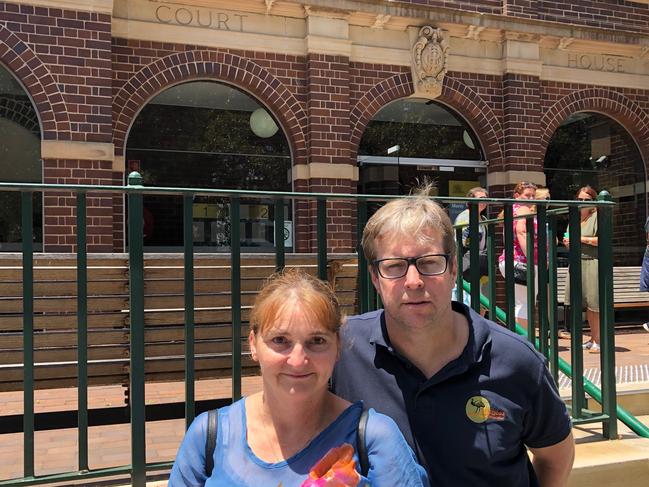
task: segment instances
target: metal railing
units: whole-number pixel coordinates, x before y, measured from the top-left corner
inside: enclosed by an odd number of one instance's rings
[[[358,238],[373,206],[397,197],[381,196],[143,187],[141,175],[132,172],[126,186],[61,185],[0,183],[0,191],[20,191],[22,196],[22,272],[23,272],[24,393],[24,477],[0,481],[0,485],[31,485],[130,474],[133,486],[145,486],[146,472],[170,467],[169,462],[146,464],[145,432],[143,194],[183,196],[185,423],[188,426],[195,416],[195,362],[192,204],[196,195],[229,198],[231,223],[239,221],[241,200],[262,197],[275,202],[275,264],[277,269],[285,267],[284,224],[284,206],[287,200],[305,200],[316,204],[317,274],[321,279],[327,279],[327,204],[332,201],[348,201],[356,211]],[[35,408],[34,408],[34,254],[31,240],[33,240],[32,201],[34,192],[64,191],[76,194],[77,249],[78,471],[37,476],[34,467]],[[129,283],[130,283],[130,433],[131,433],[131,464],[112,468],[91,469],[88,461],[87,193],[120,193],[127,196],[128,218]],[[530,311],[527,336],[547,358],[556,380],[560,369],[557,344],[556,245],[548,245],[555,241],[558,217],[567,213],[571,238],[578,244],[571,246],[572,360],[573,377],[583,376],[581,337],[581,278],[579,241],[579,207],[585,204],[573,201],[531,201],[537,206],[538,229],[548,229],[535,235],[528,231],[527,253],[533,255],[534,239],[538,245],[538,281],[544,284],[539,289],[539,331],[537,340],[534,313]],[[572,380],[572,413],[575,422],[604,422],[606,438],[615,438],[617,416],[614,375],[613,290],[612,288],[612,202],[592,202],[599,212],[599,292],[602,331],[602,391],[598,399],[597,388],[585,380]],[[489,296],[480,296],[479,275],[473,273],[469,283],[461,279],[462,254],[458,254],[459,272],[457,282],[461,300],[463,291],[470,292],[472,308],[479,310],[481,301],[492,318],[502,321],[510,330],[517,330],[513,310],[513,199],[483,199],[486,204],[504,206],[505,290],[507,304],[504,311],[496,306],[496,238],[501,220],[479,221],[477,200],[464,198],[435,198],[442,203],[467,203],[470,209],[470,235],[471,268],[478,269],[478,225],[486,225],[489,264]],[[241,318],[240,225],[231,224],[232,401],[241,397]],[[371,283],[367,261],[359,255],[357,311],[362,313],[381,306]],[[602,413],[594,413],[585,408],[585,391],[602,403]],[[530,307],[534,307],[534,266],[529,266],[527,280]]]

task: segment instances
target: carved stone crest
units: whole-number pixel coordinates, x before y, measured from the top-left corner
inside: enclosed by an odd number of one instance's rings
[[[447,71],[448,46],[448,42],[442,30],[438,28],[436,29],[430,26],[425,26],[420,29],[417,40],[413,46],[412,51],[412,74],[416,92],[424,93],[430,97],[435,98],[441,94],[444,77]]]

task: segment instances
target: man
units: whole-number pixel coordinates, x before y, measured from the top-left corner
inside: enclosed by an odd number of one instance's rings
[[[332,379],[334,392],[349,400],[364,400],[366,406],[389,415],[395,420],[420,461],[429,471],[432,486],[520,486],[538,485],[555,487],[565,485],[573,463],[574,449],[570,420],[543,358],[524,340],[451,299],[457,269],[452,225],[444,210],[425,196],[390,201],[372,216],[363,232],[362,247],[371,267],[372,280],[385,309],[350,318],[344,328],[342,354]],[[534,454],[530,463],[525,446]]]
[[[479,261],[480,283],[480,291],[482,295],[487,295],[488,270],[488,266],[486,250],[486,229],[484,225],[478,225],[479,239]],[[465,226],[462,231],[462,243],[464,252],[462,266],[464,279],[470,279],[470,256],[469,247],[470,243],[469,226]],[[469,190],[467,194],[467,198],[476,198],[481,199],[488,198],[488,193],[486,189],[481,187],[474,187]],[[468,225],[470,220],[470,209],[466,208],[456,217],[454,225]],[[478,208],[479,220],[485,220],[486,218],[483,214],[487,207],[487,203],[479,203]],[[463,303],[470,305],[470,298],[469,293],[464,293]],[[452,295],[455,301],[457,298],[457,289],[455,286]]]

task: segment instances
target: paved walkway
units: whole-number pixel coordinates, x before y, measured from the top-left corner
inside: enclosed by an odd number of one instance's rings
[[[37,432],[35,436],[35,466],[37,475],[77,470],[77,454],[76,429],[61,430]],[[100,468],[130,464],[130,452],[129,425],[90,427],[89,440],[90,455],[89,460],[91,468]],[[147,462],[169,461],[173,459],[184,432],[184,419],[147,423],[146,434]],[[640,329],[633,332],[620,333],[616,338],[616,363],[621,371],[641,369],[649,364],[649,334]],[[0,434],[0,480],[22,476],[23,452],[23,434]],[[35,391],[36,412],[76,410],[76,389],[59,389],[55,390]],[[183,383],[148,384],[146,391],[147,404],[182,401],[184,394]],[[123,406],[124,390],[121,386],[92,387],[89,392],[89,404],[90,408]],[[231,385],[229,380],[197,381],[196,397],[200,400],[213,398],[229,397]],[[2,415],[22,414],[22,392],[1,393]],[[248,394],[260,389],[261,382],[259,377],[250,377],[243,380],[243,393]],[[638,373],[634,375],[619,372],[618,382],[638,382],[639,387],[648,388],[649,383],[640,384],[640,379],[646,377]],[[585,369],[598,370],[599,355],[585,353],[584,358]],[[569,361],[569,341],[561,341],[561,357]],[[597,438],[597,428],[593,427],[591,431]]]
[[[616,348],[615,360],[616,368],[616,383],[621,384],[644,382],[649,382],[649,334],[641,328],[630,331],[618,331],[615,338]],[[601,354],[593,354],[584,352],[584,375],[596,385],[600,385],[600,366]],[[569,340],[559,340],[560,356],[570,364],[571,360],[570,355]],[[560,388],[570,387],[570,379],[560,373],[559,384]]]

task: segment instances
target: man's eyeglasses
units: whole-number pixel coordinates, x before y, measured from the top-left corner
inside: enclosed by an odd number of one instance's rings
[[[440,275],[446,272],[448,266],[449,254],[429,254],[418,257],[402,258],[389,258],[372,261],[372,263],[381,277],[388,279],[397,279],[406,275],[411,264],[414,265],[418,272],[424,276],[431,276]]]

